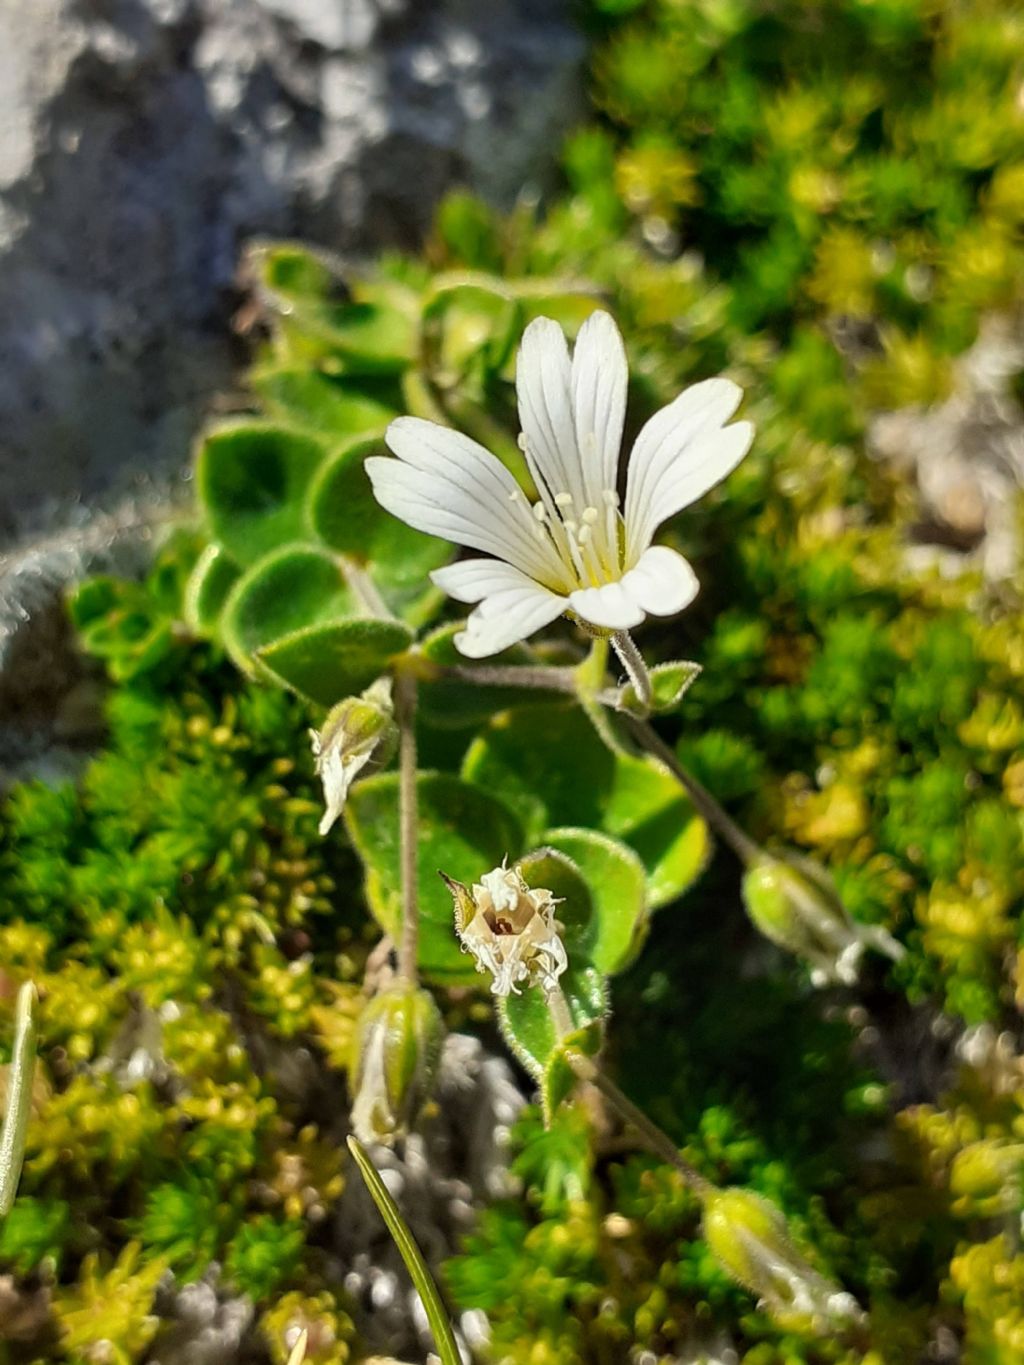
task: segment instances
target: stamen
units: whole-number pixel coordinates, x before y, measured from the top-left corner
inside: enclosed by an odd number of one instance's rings
[[[546,509],[543,503],[539,501],[533,505],[533,514],[538,522],[544,522],[547,514]]]
[[[573,502],[572,494],[568,492],[561,492],[554,495],[554,501],[559,508],[563,508],[572,506]]]
[[[580,530],[578,536],[578,542],[581,547],[587,545],[591,539],[592,533],[592,523],[586,523]]]
[[[528,443],[525,432],[520,432],[517,438],[517,444],[520,450],[525,454],[527,453]]]
[[[597,522],[599,515],[598,511],[594,506],[589,506],[583,510],[582,519],[585,526],[592,526]]]

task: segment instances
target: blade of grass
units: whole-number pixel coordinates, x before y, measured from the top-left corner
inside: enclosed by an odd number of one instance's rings
[[[7,1216],[14,1202],[22,1169],[28,1123],[30,1117],[33,1079],[36,1049],[36,1033],[33,1016],[36,993],[33,984],[29,982],[21,986],[16,1003],[14,1043],[8,1077],[6,1110],[0,1135],[0,1218]]]
[[[288,1359],[287,1365],[302,1365],[305,1360],[308,1337],[307,1329],[303,1329]]]
[[[436,1286],[420,1250],[396,1204],[369,1158],[365,1149],[355,1137],[349,1136],[348,1145],[371,1195],[378,1208],[399,1251],[422,1301],[442,1365],[461,1365],[461,1359],[447,1314]]]

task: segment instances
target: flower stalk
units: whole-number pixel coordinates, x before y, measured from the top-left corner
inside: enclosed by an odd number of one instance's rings
[[[642,655],[628,631],[618,631],[612,637],[612,645],[626,673],[641,706],[646,710],[650,709],[653,698],[651,679]]]
[[[417,686],[415,678],[408,672],[399,671],[395,679],[394,689],[397,725],[399,733],[399,816],[402,928],[398,952],[398,975],[408,983],[415,984],[418,979],[417,963],[419,930],[418,885],[418,823],[416,713],[417,705]]]

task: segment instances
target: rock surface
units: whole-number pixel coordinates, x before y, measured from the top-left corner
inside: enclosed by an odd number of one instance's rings
[[[250,234],[293,235],[349,253],[416,241],[444,189],[467,182],[501,205],[549,173],[561,135],[577,114],[583,45],[562,0],[53,0],[3,5],[0,15],[0,410],[0,538],[11,536],[34,505],[126,487],[126,469],[181,465],[205,404],[231,378],[230,295],[240,245]]]

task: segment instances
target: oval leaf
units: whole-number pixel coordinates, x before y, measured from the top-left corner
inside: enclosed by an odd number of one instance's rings
[[[392,659],[406,650],[413,639],[413,631],[399,622],[376,619],[359,619],[328,622],[298,630],[258,650],[257,657],[282,683],[310,700],[329,707],[345,697],[362,691],[386,670]]]
[[[539,1082],[543,1082],[546,1068],[559,1045],[559,1039],[542,990],[537,987],[527,987],[519,994],[512,994],[499,1000],[497,1014],[500,1027],[508,1045],[528,1072]],[[600,1028],[607,1011],[606,989],[602,975],[590,966],[575,966],[571,963],[559,981],[574,1025],[577,1029]]]
[[[307,502],[307,519],[311,531],[330,548],[348,556],[365,567],[391,608],[416,625],[433,614],[443,595],[429,583],[429,572],[450,560],[454,550],[450,544],[410,528],[382,508],[376,500],[364,468],[366,456],[385,451],[379,440],[355,441],[333,455],[310,486]]]
[[[637,854],[617,839],[597,831],[577,828],[559,828],[545,832],[544,843],[571,859],[589,889],[592,912],[579,948],[590,963],[606,976],[620,971],[632,961],[643,941],[648,923],[647,881],[643,864]]]
[[[305,534],[305,496],[314,474],[326,456],[325,446],[312,435],[269,424],[251,421],[234,423],[216,429],[205,436],[197,453],[197,491],[213,536],[240,565],[247,566],[284,543],[302,539]]]
[[[258,370],[250,374],[249,382],[271,416],[299,427],[305,427],[331,438],[351,438],[357,436],[382,435],[390,420],[398,415],[398,395],[388,393],[387,388],[326,375],[312,368],[277,366]]]
[[[325,621],[354,616],[358,610],[358,605],[336,557],[314,546],[289,545],[260,560],[235,584],[226,603],[223,620],[223,633],[225,646],[239,667],[248,672],[254,672],[254,654],[263,647],[294,632]]]
[[[186,584],[183,605],[183,616],[190,630],[197,636],[211,638],[216,635],[220,617],[229,595],[241,572],[238,566],[218,544],[210,544],[198,559]]]

